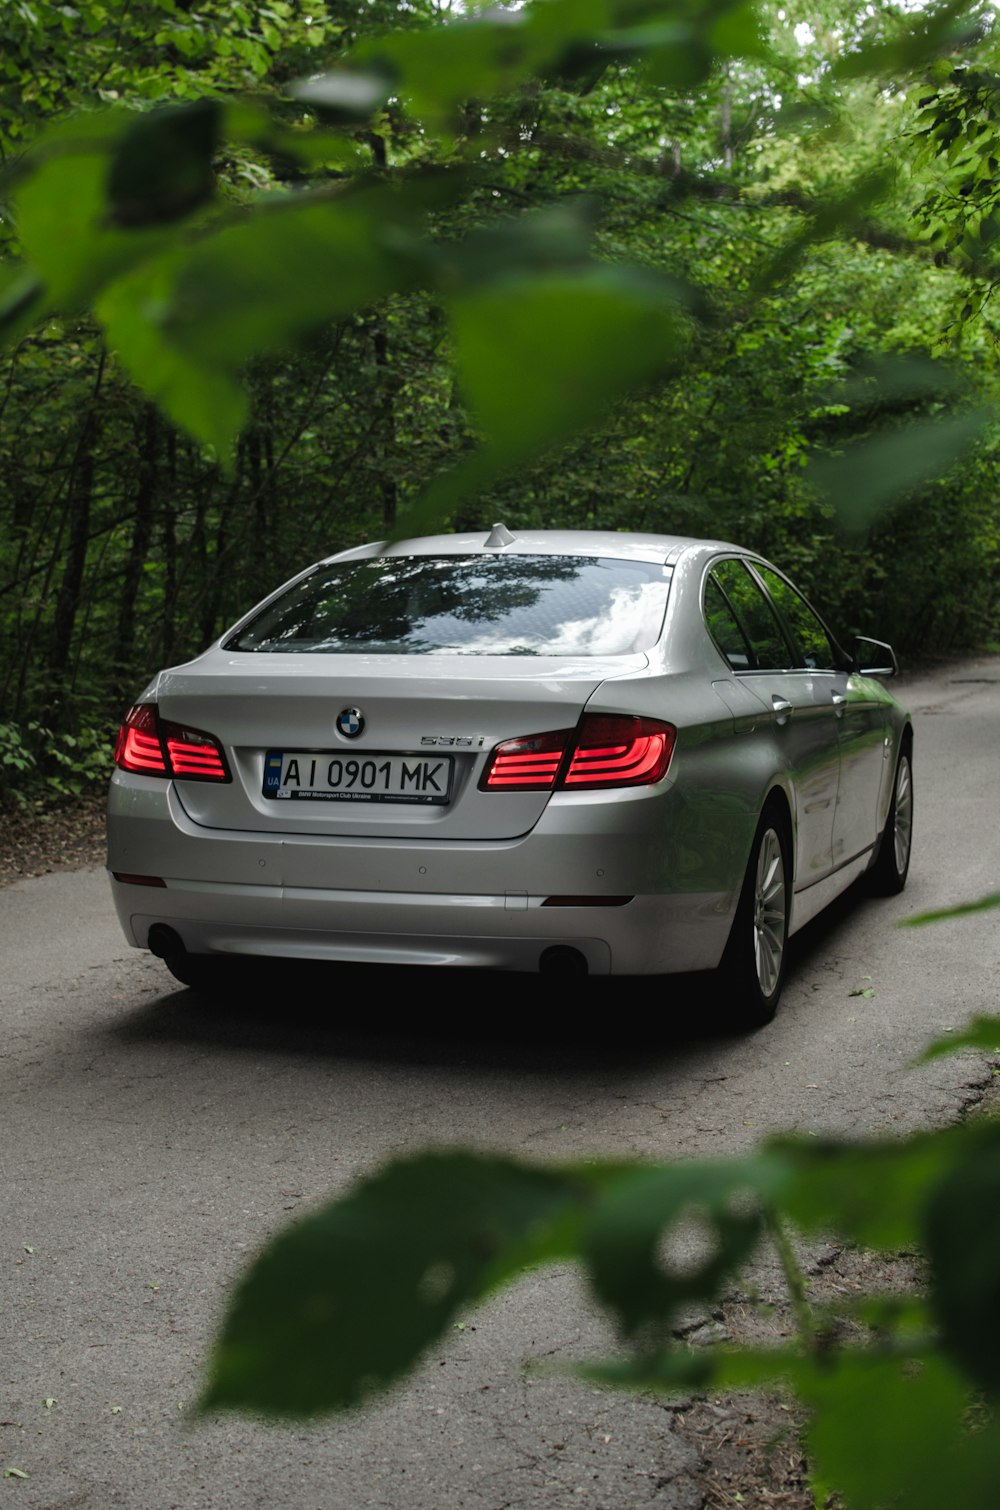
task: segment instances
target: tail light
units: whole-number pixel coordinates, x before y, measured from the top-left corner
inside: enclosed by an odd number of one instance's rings
[[[540,735],[508,740],[497,746],[492,753],[481,783],[483,790],[548,790],[554,786],[572,730],[563,730]]]
[[[586,790],[654,784],[667,775],[677,730],[666,722],[630,715],[584,714],[577,728],[507,740],[493,748],[479,785],[482,790]]]
[[[228,782],[232,780],[220,742],[211,734],[161,719],[155,704],[140,704],[131,708],[119,730],[115,747],[115,765],[135,774],[209,781]]]

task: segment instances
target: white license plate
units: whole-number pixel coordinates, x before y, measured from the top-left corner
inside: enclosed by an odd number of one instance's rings
[[[355,755],[310,751],[268,751],[265,758],[263,796],[278,800],[343,801],[410,803],[443,805],[449,802],[454,760],[449,756],[395,755],[375,752]]]

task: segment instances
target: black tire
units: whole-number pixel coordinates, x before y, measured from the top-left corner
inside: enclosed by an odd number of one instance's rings
[[[786,970],[792,875],[788,821],[778,805],[765,807],[754,837],[746,873],[727,946],[718,973],[724,1019],[729,1026],[744,1029],[762,1026],[773,1020],[779,1002]]]
[[[894,777],[893,794],[885,826],[879,840],[875,859],[868,873],[869,886],[874,895],[887,896],[900,894],[906,885],[912,848],[913,800],[912,743],[908,738],[901,749]]]

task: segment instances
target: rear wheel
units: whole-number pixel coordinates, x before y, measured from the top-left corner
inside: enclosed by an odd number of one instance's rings
[[[756,831],[733,926],[720,969],[725,1017],[735,1026],[750,1027],[762,1026],[774,1018],[783,985],[787,956],[791,877],[787,820],[777,807],[766,808]]]
[[[871,891],[883,896],[899,894],[904,889],[908,873],[912,844],[913,802],[912,751],[909,741],[901,751],[897,765],[891,804],[874,863],[869,872]]]

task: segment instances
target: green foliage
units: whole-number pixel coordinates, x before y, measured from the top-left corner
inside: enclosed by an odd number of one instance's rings
[[[461,1152],[428,1154],[399,1160],[278,1238],[251,1267],[222,1328],[201,1409],[236,1408],[300,1416],[354,1405],[401,1376],[445,1336],[455,1314],[537,1265],[574,1259],[617,1324],[626,1354],[578,1371],[607,1384],[660,1391],[728,1390],[770,1383],[789,1387],[810,1412],[807,1440],[818,1502],[835,1489],[854,1510],[872,1510],[896,1502],[928,1510],[952,1501],[974,1510],[992,1507],[1000,1458],[1000,1427],[995,1408],[1000,1382],[989,1318],[997,1301],[1000,1126],[987,1121],[892,1142],[846,1143],[779,1139],[744,1159],[662,1166],[586,1164],[549,1168]],[[887,1253],[921,1245],[932,1265],[928,1298],[899,1301],[873,1295],[812,1311],[784,1229],[789,1222],[803,1232],[831,1232]],[[801,1325],[795,1343],[773,1349],[687,1346],[680,1338],[683,1315],[714,1305],[763,1242],[773,1239],[787,1274]],[[869,1341],[857,1341],[859,1319],[870,1325]]]
[[[461,1153],[421,1158],[386,1170],[346,1199],[289,1230],[250,1273],[237,1296],[231,1322],[220,1342],[205,1408],[238,1403],[254,1409],[266,1394],[270,1412],[293,1416],[313,1415],[357,1404],[389,1383],[444,1332],[461,1309],[531,1265],[571,1255],[580,1212],[608,1173],[591,1167],[565,1172],[518,1166],[506,1161]],[[363,1272],[371,1283],[358,1284]]]
[[[317,556],[370,537],[428,528],[549,525],[687,532],[740,540],[781,560],[825,611],[843,640],[864,631],[919,653],[995,639],[1000,572],[1000,525],[993,487],[996,391],[985,315],[953,327],[958,299],[984,287],[946,247],[930,259],[909,218],[920,188],[885,168],[909,147],[925,73],[941,87],[966,58],[940,53],[962,28],[953,7],[909,16],[829,4],[822,20],[732,0],[717,5],[601,0],[457,11],[429,0],[308,6],[302,3],[90,6],[77,26],[64,6],[41,0],[0,17],[0,126],[10,141],[0,233],[0,323],[8,348],[0,383],[0,620],[3,718],[79,733],[81,685],[96,688],[110,717],[158,665],[194,654],[261,593]],[[907,91],[877,87],[886,59]]]
[[[40,799],[65,799],[103,788],[108,781],[112,767],[113,730],[107,727],[83,726],[76,735],[68,730],[56,731],[31,719],[24,727],[11,723],[0,724],[0,806],[25,807]]]
[[[915,927],[952,918],[961,917],[987,910],[992,910],[1000,905],[1000,894],[991,894],[975,900],[919,914],[905,920],[902,926]]]
[[[20,795],[25,786],[29,786],[34,775],[37,771],[37,760],[25,743],[21,728],[15,724],[0,724],[0,793],[5,800],[21,801]]]

